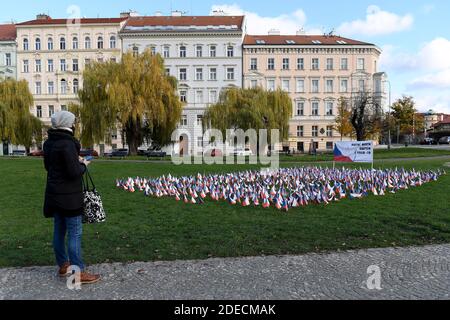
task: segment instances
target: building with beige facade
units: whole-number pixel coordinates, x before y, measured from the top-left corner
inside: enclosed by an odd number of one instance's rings
[[[128,17],[126,15],[118,18],[53,19],[46,15],[38,15],[37,19],[17,24],[17,72],[19,80],[26,80],[34,97],[34,105],[31,112],[43,121],[46,125],[50,125],[50,119],[53,113],[66,109],[70,103],[78,103],[78,91],[83,85],[82,73],[86,65],[93,61],[119,61],[122,53],[121,43],[118,34]],[[113,144],[119,144],[120,138],[116,132],[112,132]],[[105,145],[99,145],[100,152],[105,151]]]
[[[264,36],[247,35],[244,40],[243,49],[243,78],[244,87],[248,88],[258,86],[268,90],[275,90],[279,88],[289,93],[292,99],[293,117],[290,122],[290,134],[288,141],[283,142],[283,149],[296,152],[308,152],[311,146],[320,151],[333,150],[335,141],[340,141],[340,134],[333,129],[338,111],[338,102],[340,97],[351,98],[352,94],[362,91],[371,92],[378,100],[381,109],[385,103],[384,83],[386,74],[378,71],[378,66],[381,50],[375,45],[332,35],[310,36],[300,34],[296,35],[279,35],[276,31]]]

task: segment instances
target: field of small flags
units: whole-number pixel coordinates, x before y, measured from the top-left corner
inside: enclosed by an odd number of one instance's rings
[[[388,193],[396,193],[400,190],[420,187],[424,184],[436,181],[447,172],[442,170],[432,171],[422,171],[399,169],[372,170],[368,169],[350,169],[344,168],[336,169],[316,167],[298,167],[296,168],[286,168],[273,171],[247,171],[224,174],[213,174],[175,177],[169,174],[156,178],[130,177],[116,180],[116,187],[131,193],[142,192],[145,196],[155,198],[169,197],[187,204],[202,204],[206,201],[225,201],[232,205],[239,205],[245,207],[259,207],[268,208],[272,207],[285,212],[289,210],[314,204],[329,204],[346,198],[353,199],[360,199],[370,195],[383,196]]]

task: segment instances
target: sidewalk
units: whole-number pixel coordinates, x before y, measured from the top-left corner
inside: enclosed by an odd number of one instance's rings
[[[35,267],[19,269],[0,269],[0,299],[156,299],[160,300],[199,299],[219,299],[223,300],[236,299],[281,299],[285,300],[312,299],[450,299],[450,244],[424,247],[375,249],[325,254],[311,254],[300,256],[276,256],[222,259],[213,259],[202,261],[185,261],[118,264],[103,264],[90,267],[90,271],[101,274],[103,279],[100,283],[88,286],[83,286],[81,291],[71,291],[67,288],[65,279],[58,279],[55,275],[56,267]],[[367,289],[368,266],[377,265],[381,271],[381,290],[371,290]]]

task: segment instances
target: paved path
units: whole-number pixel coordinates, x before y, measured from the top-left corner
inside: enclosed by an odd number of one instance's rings
[[[89,270],[99,273],[104,277],[102,282],[89,286],[83,286],[82,290],[77,292],[67,289],[65,280],[56,279],[54,267],[36,267],[21,269],[0,269],[0,299],[157,299],[168,300],[191,299],[218,299],[222,300],[237,299],[282,299],[286,300],[311,299],[449,299],[450,289],[450,244],[417,248],[390,249],[376,249],[326,254],[311,254],[300,256],[277,256],[223,259],[213,259],[202,261],[187,261],[117,264],[105,264],[93,266]],[[377,265],[381,271],[381,290],[368,290],[367,285],[368,276],[367,271],[370,265]]]

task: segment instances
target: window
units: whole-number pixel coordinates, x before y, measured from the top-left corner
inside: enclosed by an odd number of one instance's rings
[[[68,109],[66,105],[61,105],[61,111],[68,111]]]
[[[85,60],[85,66],[89,66],[91,62],[91,59],[87,58]]]
[[[187,115],[182,115],[180,123],[181,126],[187,126],[188,122],[187,121]]]
[[[103,57],[100,57],[96,60],[100,63],[103,63],[104,59]]]
[[[270,91],[275,91],[275,80],[268,80],[267,83],[267,90]]]
[[[48,108],[48,114],[49,118],[51,118],[55,112],[54,106],[52,105],[51,104]]]
[[[40,95],[42,92],[41,86],[41,82],[36,82],[35,85],[35,93],[36,95]]]
[[[334,66],[334,63],[333,58],[327,58],[327,65],[326,69],[329,70],[333,70]]]
[[[217,91],[215,90],[211,90],[209,96],[209,102],[212,103],[216,103],[217,101]]]
[[[333,116],[333,110],[334,106],[333,102],[326,102],[326,115],[329,116]]]
[[[274,70],[275,68],[275,59],[273,58],[268,58],[268,70]]]
[[[319,70],[319,59],[317,58],[313,58],[312,61],[312,70]]]
[[[329,150],[333,150],[334,148],[334,143],[332,142],[326,142],[326,149]]]
[[[232,46],[228,46],[227,49],[227,57],[234,57],[234,47]]]
[[[319,102],[312,102],[312,108],[311,106],[312,116],[318,116],[319,114]]]
[[[197,90],[196,93],[196,101],[194,101],[198,104],[203,103],[203,91],[201,90]]]
[[[194,78],[198,81],[204,80],[203,79],[203,69],[201,68],[196,68],[196,78]]]
[[[41,60],[39,59],[35,61],[35,71],[36,73],[40,73],[42,69],[41,62]]]
[[[297,61],[297,69],[300,70],[304,70],[304,58],[298,58]]]
[[[311,92],[314,93],[318,93],[319,91],[319,80],[312,80],[311,85]]]
[[[6,53],[6,58],[5,56],[6,60],[6,66],[11,66],[12,64],[11,54],[10,53]]]
[[[201,115],[197,115],[197,119],[196,123],[198,126],[202,126],[203,120],[203,116]]]
[[[164,46],[163,50],[163,54],[164,58],[169,58],[170,56],[170,47],[168,46]]]
[[[135,46],[134,46],[132,50],[133,50],[133,56],[136,57],[139,55],[139,48]]]
[[[297,137],[303,137],[304,135],[304,126],[297,126]]]
[[[23,49],[24,51],[28,51],[29,49],[29,43],[28,39],[24,39],[23,42]]]
[[[257,70],[257,58],[251,58],[250,63],[250,70]]]
[[[203,137],[197,137],[197,147],[201,148],[202,146],[203,148]]]
[[[48,94],[52,95],[53,93],[54,95],[54,83],[53,81],[49,81],[48,84]]]
[[[67,83],[65,79],[62,79],[61,82],[61,94],[67,94]]]
[[[340,92],[344,93],[348,92],[348,80],[344,79],[342,79],[340,83]]]
[[[85,49],[91,49],[91,41],[90,37],[86,36],[88,37],[85,37]]]
[[[304,116],[304,102],[297,102],[296,111],[296,115],[299,116]]]
[[[318,126],[312,126],[312,136],[314,137],[318,137]]]
[[[23,63],[23,72],[25,73],[29,73],[29,60],[24,60]]]
[[[73,37],[72,42],[72,48],[73,50],[77,50],[78,48],[78,39],[77,37]]]
[[[155,46],[151,46],[150,49],[152,55],[156,55],[156,47]]]
[[[326,131],[327,138],[328,137],[332,137],[333,135],[333,126],[327,126]]]
[[[170,76],[170,68],[165,68],[165,74],[166,76]]]
[[[283,70],[289,70],[289,58],[283,58],[283,62],[282,67]]]
[[[79,66],[78,59],[73,59],[72,67],[72,71],[77,72],[79,71]]]
[[[227,80],[234,80],[235,78],[234,68],[227,68]]]
[[[41,42],[40,38],[37,38],[35,42],[35,49],[36,51],[40,51],[41,49]]]
[[[110,39],[110,49],[115,49],[116,47],[116,38],[115,36],[111,36]]]
[[[329,79],[327,79],[326,82],[326,93],[333,93],[333,89],[334,85],[333,80]]]
[[[209,79],[210,80],[214,81],[217,80],[217,69],[215,68],[210,68]]]
[[[78,93],[79,87],[79,81],[78,79],[74,79],[73,82],[73,93],[76,94]]]
[[[288,92],[290,92],[290,81],[286,79],[285,79],[283,80],[282,81],[282,90]]]
[[[186,57],[186,48],[185,46],[181,46],[179,52],[179,56],[183,58]]]
[[[97,42],[97,48],[99,49],[103,49],[104,44],[103,37],[99,36]]]
[[[342,58],[341,61],[341,70],[348,70],[348,58]]]
[[[185,68],[181,68],[179,72],[179,79],[182,81],[186,81],[187,79],[187,69]]]
[[[53,40],[52,38],[48,38],[48,40],[47,47],[49,51],[53,50]]]
[[[365,81],[363,80],[359,80],[359,91],[362,92],[365,90]]]
[[[65,50],[66,48],[66,41],[64,37],[61,37],[60,40],[60,50]]]
[[[183,102],[187,102],[187,92],[183,90],[181,91],[180,92],[180,101]]]
[[[196,48],[196,57],[202,57],[203,55],[203,47],[201,45],[197,45]]]
[[[115,57],[111,57],[110,61],[114,63],[118,62],[117,61],[117,58]]]
[[[251,80],[251,84],[250,85],[252,89],[253,89],[257,88],[258,84],[258,81],[256,80]]]
[[[42,106],[36,106],[36,117],[41,118],[42,118]]]
[[[67,71],[66,59],[65,61],[65,59],[61,59],[60,62],[60,71],[64,72]]]
[[[357,70],[364,70],[365,68],[365,59],[363,58],[358,58],[357,63]]]
[[[296,92],[300,93],[304,93],[305,91],[305,83],[304,79],[297,79],[296,86]]]
[[[216,46],[212,45],[214,46],[210,46],[210,57],[216,57]]]

